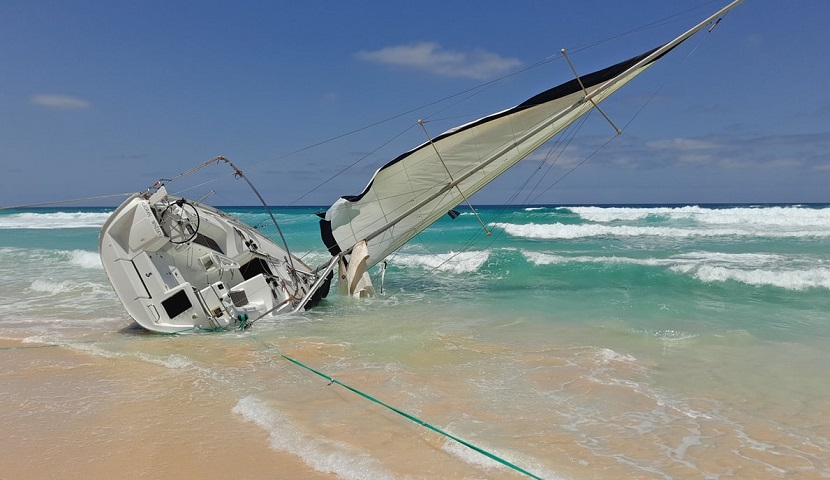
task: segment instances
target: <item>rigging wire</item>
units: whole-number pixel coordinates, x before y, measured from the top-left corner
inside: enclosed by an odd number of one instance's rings
[[[439,113],[466,101],[490,88],[497,83],[509,78],[539,67],[561,57],[567,59],[562,50],[557,54],[549,56],[523,69],[518,70],[471,88],[443,98],[427,104],[350,131],[345,133],[294,151],[277,158],[281,159],[345,137],[429,107],[463,95],[467,96],[426,117],[433,117]],[[531,199],[530,196],[538,187],[575,136],[575,131],[564,143],[554,162],[549,163],[545,173],[541,175],[534,186],[528,193],[525,202],[534,203],[544,194],[563,180],[610,143],[614,136],[598,148],[545,189]],[[575,51],[580,51],[621,37],[669,23],[696,9],[693,8],[651,23],[579,48],[571,49]],[[345,167],[289,204],[294,205],[300,200],[329,182],[336,177],[352,168],[411,129],[415,125],[411,125],[353,163]],[[126,196],[130,194],[121,194],[108,196],[88,197],[83,199],[49,202],[44,202],[40,204],[22,205],[10,207],[0,207],[0,210],[67,203],[120,196]],[[231,175],[237,177],[242,176],[252,188],[268,211],[284,244],[285,239],[267,204],[249,180],[234,166],[235,172]],[[512,204],[522,189],[526,188],[531,178],[536,175],[553,152],[555,147],[551,147],[543,164],[519,187],[514,195],[508,200],[507,205]],[[214,159],[179,174],[171,179],[160,179],[154,186],[159,185],[161,181],[171,182],[190,174],[212,163]],[[468,250],[475,241],[474,235],[464,244],[462,249],[431,270],[436,270],[458,255]],[[220,180],[227,175],[220,175],[213,179],[181,190],[183,192],[195,189]],[[682,62],[684,62],[693,54],[703,41],[702,38]],[[709,30],[710,34],[721,19],[717,20]],[[637,114],[643,110],[649,101],[640,108]],[[260,166],[268,161],[263,161],[253,165]],[[653,99],[657,91],[649,99]],[[626,125],[630,124],[636,115]],[[554,144],[559,146],[559,140]],[[422,126],[424,122],[418,121]]]
[[[590,110],[582,119],[575,123],[576,127],[572,131],[569,127],[558,135],[553,145],[549,150],[542,164],[535,170],[506,202],[504,206],[496,214],[496,219],[504,213],[530,181],[541,169],[551,155],[557,148],[561,147],[554,161],[548,164],[548,168],[528,193],[523,204],[534,204],[542,196],[570,175],[602,150],[620,135],[615,135],[611,137],[546,188],[537,194],[531,199],[530,197],[539,186],[544,178],[551,170],[583,125],[594,109]],[[477,240],[475,233],[462,245],[458,252],[454,252],[440,263],[426,271],[419,279],[432,275],[443,266],[458,256],[469,251]],[[662,82],[625,124],[623,129],[627,129],[659,93],[667,82]],[[709,35],[702,35],[698,41],[680,63],[684,64],[693,55]],[[490,248],[493,244],[504,232],[500,228],[493,237],[488,235],[490,241],[484,249]],[[431,255],[437,256],[423,240],[419,234],[418,239]],[[707,33],[711,33],[723,17],[721,17],[709,28]],[[516,214],[512,211],[511,216]]]
[[[322,182],[288,204],[288,206],[292,206],[307,196],[320,188],[335,178],[341,175],[366,159],[410,130],[415,126],[411,125],[393,136],[383,143],[354,162],[348,165],[335,173]]]
[[[576,122],[569,126],[557,136],[547,154],[545,160],[549,158],[555,150],[559,151],[555,160],[551,163],[543,176],[547,174],[570,143],[576,136],[592,113],[593,109]],[[418,279],[433,275],[437,271],[460,255],[469,251],[479,241],[480,231],[476,231],[462,244],[457,252],[453,252],[439,264],[432,267],[422,274]],[[517,197],[535,175],[537,175],[542,166],[533,171],[501,208],[497,209],[494,220],[489,223],[496,223],[508,211],[508,206],[513,205]],[[488,235],[490,240],[484,249],[488,249],[505,233],[503,229],[498,229],[495,236]],[[423,240],[420,233],[417,237],[426,250],[434,256],[438,257]],[[572,169],[573,171],[587,161],[589,156]],[[537,187],[541,180],[528,193],[528,198]],[[614,136],[599,149],[601,149],[617,136]],[[510,216],[514,216],[516,212],[510,212]],[[564,176],[556,182],[563,180]]]
[[[602,145],[598,148],[591,154],[580,162],[579,164],[575,165],[572,169],[567,172],[549,187],[535,196],[533,199],[534,202],[543,194],[550,190],[550,189],[572,173],[583,164],[601,150],[616,137],[613,137],[607,141]],[[618,35],[597,43],[602,43],[611,39],[616,38],[638,31],[644,30],[659,25],[667,23],[670,19],[674,18],[678,18],[688,12],[689,12],[695,9],[689,9],[685,11],[668,17],[666,18],[652,23],[640,28],[629,31],[624,34]],[[553,55],[537,63],[519,71],[520,72],[515,72],[516,74],[522,72],[532,69],[544,64],[557,58],[559,55]],[[542,176],[534,187],[534,191],[553,166],[551,164],[546,171]],[[557,158],[559,158],[564,150],[573,138],[573,136],[568,139],[568,140]],[[567,60],[567,57],[565,57],[564,51],[560,51],[560,55]],[[446,263],[449,259],[446,260],[438,267],[431,269],[432,272],[437,268]],[[618,135],[622,132],[615,127]],[[511,201],[515,199],[518,192],[512,197]],[[531,194],[533,190],[528,193],[528,199]],[[523,188],[526,186],[526,184],[519,188]],[[597,104],[593,105],[598,109]],[[579,76],[577,74],[577,80],[579,80]],[[492,84],[493,82],[488,82],[488,84]],[[494,81],[494,82],[500,80],[498,79]],[[456,253],[453,257],[458,255]],[[712,30],[710,27],[710,33]],[[582,49],[576,49],[578,51]],[[506,78],[506,76],[500,78]],[[485,226],[485,231],[487,230]],[[550,156],[550,151],[549,154]],[[434,214],[434,209],[433,212]]]
[[[577,122],[575,128],[563,132],[561,136],[549,151],[544,162],[540,164],[537,170],[530,175],[523,185],[519,186],[519,190],[524,189],[530,181],[533,176],[547,163],[548,167],[535,184],[528,192],[522,204],[531,204],[535,202],[530,200],[531,194],[536,190],[547,175],[557,163],[584,124],[593,111],[592,110]],[[547,161],[557,147],[559,150],[553,162],[547,162]],[[518,190],[508,203],[512,203],[520,192]]]
[[[589,112],[573,124],[569,126],[557,136],[547,154],[545,160],[549,158],[554,151],[559,150],[557,160],[564,152],[570,142],[574,138],[585,123],[593,111]],[[430,268],[416,279],[432,276],[437,271],[460,255],[469,251],[479,240],[481,232],[477,230],[467,238],[465,242],[461,243],[458,251],[454,252],[437,265]],[[489,223],[498,223],[502,216],[507,213],[508,207],[513,204],[517,197],[535,175],[537,175],[543,164],[533,171],[525,181],[517,188],[515,192],[501,207],[497,209],[493,219]],[[490,240],[485,248],[489,249],[505,232],[500,229],[495,231],[495,236],[488,235]],[[427,251],[437,258],[438,254],[432,251],[429,245],[424,242],[423,238],[420,234],[416,236]],[[516,212],[510,212],[510,216],[514,216]],[[552,163],[548,169],[552,168]],[[390,258],[396,254],[397,250]]]
[[[310,147],[311,148],[342,138],[347,135],[358,132],[401,117],[408,114],[448,100],[455,97],[469,93],[469,95],[448,106],[424,117],[428,119],[459,104],[467,101],[471,98],[484,92],[497,82],[507,77],[505,76],[488,83],[482,84],[459,93],[417,108],[404,113],[370,125],[361,129],[355,130],[348,134],[345,134],[317,144]],[[355,166],[373,155],[415,127],[416,123],[409,126],[393,136],[362,157],[338,171],[288,204],[288,206],[294,205],[302,199],[314,192],[335,178],[341,175]],[[286,155],[286,157],[300,152],[306,149],[302,149]],[[428,123],[426,119],[422,122]]]
[[[535,203],[538,199],[584,164],[591,158],[605,148],[609,144],[618,137],[615,136],[610,138],[596,149],[590,154],[546,188],[530,200],[530,203]],[[665,81],[660,84],[626,123],[623,129],[627,129],[634,121],[656,97],[666,84],[668,82]],[[708,34],[702,36],[694,46],[690,50],[680,63],[685,64],[688,60],[697,50],[708,37]],[[709,29],[707,33],[711,33],[713,29]]]
[[[482,232],[478,231],[469,237],[459,248],[458,252],[453,252],[439,264],[430,268],[416,279],[418,280],[432,276],[437,271],[460,255],[468,252],[478,241]],[[522,185],[518,187],[514,194],[496,212],[495,217],[490,223],[499,223],[500,217],[507,213],[508,209],[533,177],[538,174],[541,166],[532,172]],[[558,179],[549,187],[539,194],[529,203],[523,204],[532,204],[543,194],[573,172],[617,137],[616,134],[603,144],[595,151]],[[564,133],[568,133],[565,144],[560,150],[557,159],[563,154],[568,145],[585,123],[592,110],[575,124],[575,128],[568,127]],[[488,249],[506,232],[502,229],[498,229],[493,236],[488,235],[489,243],[483,248]],[[434,256],[439,256],[428,247],[419,233],[418,237],[425,249]],[[550,148],[546,160],[556,148],[562,139],[560,136],[555,142],[554,147]],[[547,174],[556,162],[556,159],[548,168],[543,176]],[[538,186],[538,181],[536,186],[528,193],[528,198]],[[517,212],[513,211],[510,216],[515,216]],[[631,122],[633,118],[626,124],[626,128]],[[638,112],[644,110],[645,104]]]
[[[333,142],[411,114],[461,96],[468,95],[442,110],[444,110],[463,102],[500,82],[538,68],[564,56],[560,52],[556,52],[526,67],[511,72],[494,79],[402,112],[303,147],[271,159],[267,159],[252,164],[250,168],[256,168],[268,163],[284,159],[305,151]],[[690,8],[643,25],[596,41],[582,46],[567,48],[573,52],[580,52],[637,33],[679,21],[692,16],[691,13],[717,1],[711,0],[695,7]],[[10,206],[0,206],[0,210],[33,208],[94,200],[131,196],[132,192],[120,194],[96,196],[65,200],[60,200]],[[292,206],[339,175],[354,167],[382,147],[394,140],[414,126],[414,125],[396,135],[369,154],[347,166],[328,179],[314,187],[296,199],[286,205]],[[222,174],[199,185],[188,187],[178,192],[185,192],[215,182],[226,176]],[[165,180],[171,182],[200,168],[205,165],[201,165],[184,172],[174,178]],[[432,114],[425,117],[430,118],[436,114]]]
[[[256,168],[266,164],[294,156],[298,154],[370,129],[459,97],[464,97],[442,109],[424,118],[429,118],[441,112],[466,101],[499,83],[545,65],[551,62],[564,57],[561,52],[556,52],[524,68],[518,69],[494,79],[402,112],[300,148],[271,159],[267,159],[252,164],[250,168]],[[688,9],[616,35],[610,36],[584,46],[570,49],[574,52],[580,52],[623,37],[682,20],[688,16],[693,11],[703,6],[699,6]],[[413,125],[393,136],[371,152],[345,167],[322,182],[287,204],[289,206],[295,205],[301,200],[322,187],[338,176],[351,169],[364,160],[408,131]],[[707,3],[715,3],[714,0]]]

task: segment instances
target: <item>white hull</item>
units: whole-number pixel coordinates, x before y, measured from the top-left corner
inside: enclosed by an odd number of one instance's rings
[[[316,296],[311,293],[318,278],[308,266],[250,226],[220,211],[206,205],[172,196],[163,187],[153,194],[145,193],[133,195],[112,214],[103,227],[99,239],[99,247],[103,265],[113,287],[131,317],[145,329],[156,332],[172,333],[197,329],[209,330],[242,328],[262,318],[313,306],[329,290],[326,284]]]

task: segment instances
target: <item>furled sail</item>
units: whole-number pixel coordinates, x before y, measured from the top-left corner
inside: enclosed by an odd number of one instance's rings
[[[514,107],[454,128],[399,156],[376,171],[368,185],[359,195],[342,197],[329,208],[321,222],[323,240],[332,254],[349,253],[358,242],[366,241],[369,257],[366,263],[369,267],[381,261],[409,240],[532,152],[646,69],[672,49],[715,20],[742,1],[736,0],[679,37],[651,51],[547,90]]]

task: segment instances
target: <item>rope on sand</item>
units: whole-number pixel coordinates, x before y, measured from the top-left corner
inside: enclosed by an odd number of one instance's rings
[[[296,365],[306,369],[324,378],[329,381],[329,386],[333,383],[341,386],[364,398],[380,405],[418,424],[455,441],[481,454],[506,466],[536,480],[543,480],[538,476],[533,474],[512,463],[497,456],[481,448],[442,430],[422,420],[399,409],[389,405],[355,388],[341,382],[292,358],[285,355],[278,351],[278,354],[283,358]]]

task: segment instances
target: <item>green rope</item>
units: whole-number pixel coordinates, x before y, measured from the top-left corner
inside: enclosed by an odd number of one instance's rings
[[[279,355],[283,358],[320,376],[332,383],[337,384],[408,419],[435,432],[445,436],[487,457],[530,477],[534,479],[541,480],[541,477],[535,475],[485,450],[444,431],[416,417],[387,404],[365,393],[339,381],[296,360],[285,355],[278,351]]]

